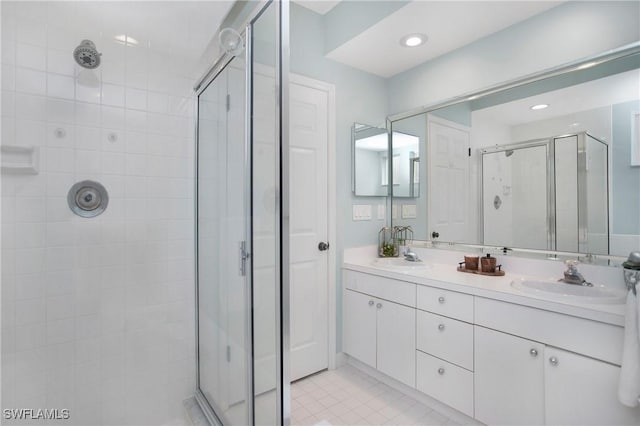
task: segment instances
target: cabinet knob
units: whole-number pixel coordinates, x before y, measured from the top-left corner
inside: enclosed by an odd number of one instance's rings
[[[440,304],[444,304],[445,302],[445,298],[442,296],[441,295],[438,299],[438,301]]]
[[[376,305],[378,309],[381,309],[382,308],[382,304],[380,303],[379,303]]]
[[[373,306],[374,305],[374,301],[372,300],[370,300],[368,304],[370,305],[368,306]]]
[[[555,357],[550,357],[549,360],[550,364],[554,366],[557,366],[558,364],[558,359]]]
[[[445,329],[445,325],[443,324],[439,324],[438,327],[439,330],[442,331]]]
[[[439,375],[444,375],[445,371],[445,369],[441,367],[437,370]]]
[[[537,357],[538,353],[538,351],[534,348],[533,347],[530,351],[531,356],[533,357]]]

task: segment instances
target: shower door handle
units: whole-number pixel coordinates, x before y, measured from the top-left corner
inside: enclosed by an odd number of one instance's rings
[[[242,276],[246,276],[246,269],[247,269],[246,265],[250,255],[247,249],[246,241],[241,241],[240,244],[240,266],[239,271]]]

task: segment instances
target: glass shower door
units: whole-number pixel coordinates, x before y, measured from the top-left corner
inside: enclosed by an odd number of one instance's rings
[[[246,199],[247,184],[245,176],[245,67],[243,59],[235,57],[198,97],[197,223],[198,343],[198,381],[201,394],[223,424],[249,424],[249,407],[247,401],[247,352],[250,348],[248,342],[247,319],[250,306],[247,302],[248,275],[240,263],[240,245],[247,241],[246,233],[247,213]]]

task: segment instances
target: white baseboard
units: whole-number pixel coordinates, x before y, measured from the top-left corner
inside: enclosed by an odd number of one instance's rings
[[[484,425],[472,418],[437,400],[386,375],[346,354],[340,353],[346,359],[346,363],[352,366],[385,384],[437,411],[445,415],[453,420],[457,423],[467,425]]]
[[[347,356],[344,352],[340,352],[336,354],[335,361],[335,368],[339,368],[347,364],[348,360],[348,354]]]

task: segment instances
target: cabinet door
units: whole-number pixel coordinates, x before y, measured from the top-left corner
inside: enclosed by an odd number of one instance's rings
[[[344,294],[343,337],[344,351],[351,356],[375,368],[376,364],[376,302],[373,297],[349,290],[345,290]]]
[[[614,365],[549,346],[545,351],[545,366],[544,370],[545,382],[546,425],[640,425],[640,408],[631,408],[621,405],[617,399],[618,384],[620,368]]]
[[[382,372],[410,386],[415,388],[416,345],[415,341],[416,321],[416,309],[383,300],[376,300],[377,318],[377,369]]]
[[[544,425],[544,345],[514,336],[475,326],[475,377],[475,418],[486,424],[497,425]]]

